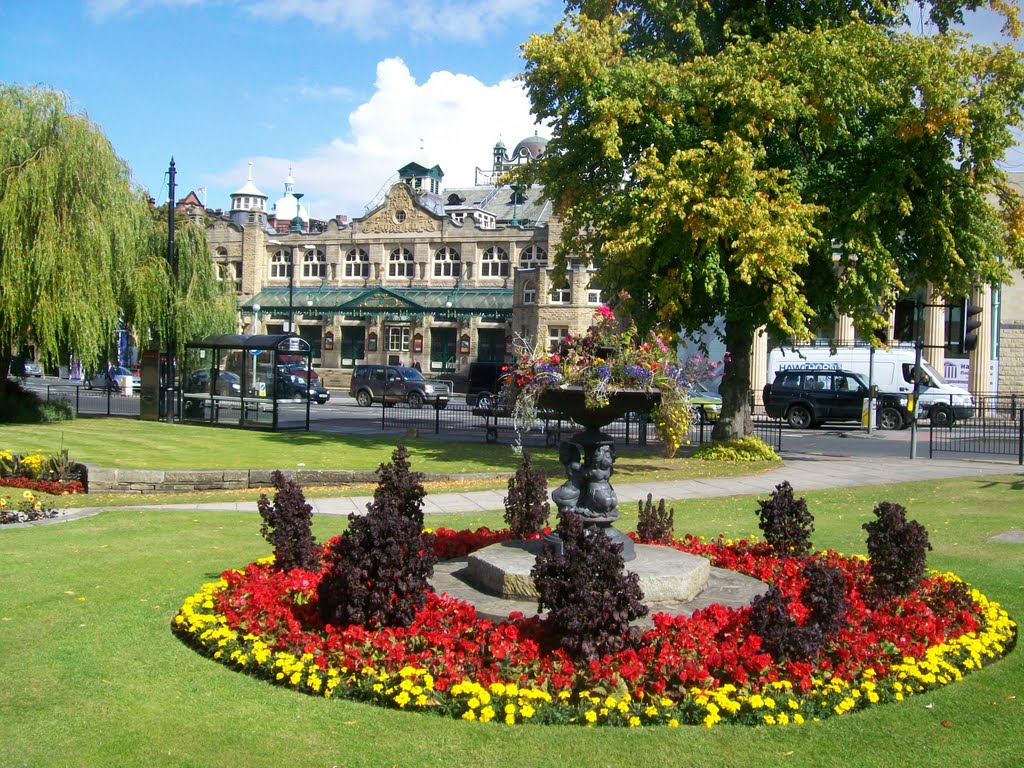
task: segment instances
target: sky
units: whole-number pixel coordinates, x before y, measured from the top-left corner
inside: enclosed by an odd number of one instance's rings
[[[290,173],[313,217],[363,216],[396,178],[397,169],[412,161],[442,168],[446,188],[473,185],[475,167],[490,168],[492,146],[501,139],[510,151],[522,138],[550,133],[536,124],[518,76],[523,68],[519,47],[531,34],[549,31],[564,13],[562,0],[0,0],[0,82],[50,86],[68,93],[75,108],[95,121],[130,167],[134,180],[160,203],[167,199],[167,168],[173,156],[177,174],[177,199],[196,189],[210,208],[229,208],[229,194],[244,185],[252,162],[252,180],[273,204],[283,193],[284,178]],[[992,41],[999,26],[991,17],[971,16],[969,27],[980,42]],[[1009,170],[1024,171],[1024,154],[1017,149],[1007,158]]]
[[[118,154],[129,163],[134,180],[160,202],[167,200],[167,168],[174,157],[178,199],[195,189],[210,208],[230,208],[229,194],[245,184],[251,161],[253,182],[274,203],[281,195],[289,170],[313,217],[363,216],[408,161],[442,168],[445,187],[472,186],[475,167],[490,168],[493,145],[501,139],[510,150],[524,137],[550,134],[535,123],[522,85],[514,79],[523,69],[519,46],[532,34],[550,30],[563,14],[560,0],[0,0],[0,82],[46,86],[62,91],[103,130]]]

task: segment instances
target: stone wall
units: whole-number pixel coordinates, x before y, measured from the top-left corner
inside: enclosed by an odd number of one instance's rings
[[[230,490],[271,487],[273,470],[160,470],[115,469],[86,464],[86,487],[89,493],[116,493],[135,494],[213,490]],[[342,486],[356,484],[374,484],[378,481],[374,470],[297,470],[283,473],[303,486]],[[510,473],[483,473],[454,475],[445,473],[425,473],[425,480],[442,482],[460,479],[506,479]]]
[[[998,390],[1000,394],[1007,394],[1024,393],[1024,323],[1004,323],[1000,329],[1000,349]]]

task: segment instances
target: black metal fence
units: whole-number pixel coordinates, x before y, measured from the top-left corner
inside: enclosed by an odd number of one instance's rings
[[[1024,397],[1017,395],[999,396],[977,396],[975,413],[970,419],[958,419],[947,425],[931,424],[929,432],[929,455],[933,457],[936,453],[997,455],[1015,457],[1019,464],[1024,464]]]
[[[46,388],[46,401],[65,400],[70,402],[77,415],[114,416],[136,417],[140,416],[140,399],[137,394],[125,395],[112,389],[92,389],[72,384],[48,384]]]

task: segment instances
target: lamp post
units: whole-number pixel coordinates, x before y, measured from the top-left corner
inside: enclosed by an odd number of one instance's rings
[[[252,359],[252,375],[251,388],[255,393],[256,389],[257,363],[258,355],[252,354],[250,352]],[[258,303],[252,305],[253,315],[253,334],[255,335],[257,329],[259,312],[261,307]]]
[[[294,310],[293,303],[294,281],[294,247],[289,252],[288,272],[289,284],[289,299],[288,318],[289,316],[288,329],[289,333],[294,333]]]

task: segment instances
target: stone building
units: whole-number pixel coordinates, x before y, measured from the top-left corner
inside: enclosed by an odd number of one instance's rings
[[[559,232],[549,205],[540,201],[539,188],[516,188],[498,183],[501,174],[514,164],[533,160],[544,151],[545,139],[533,135],[516,146],[510,156],[499,141],[488,170],[478,169],[474,186],[443,189],[443,170],[410,163],[399,170],[399,179],[364,217],[314,221],[300,202],[290,175],[285,181],[285,195],[272,206],[253,181],[251,165],[247,182],[232,195],[227,213],[204,211],[208,238],[218,276],[234,283],[240,306],[239,331],[273,333],[294,331],[311,343],[317,368],[346,370],[360,363],[419,363],[425,373],[459,376],[472,361],[505,361],[513,352],[513,335],[551,340],[585,329],[601,296],[589,283],[592,271],[582,267],[571,270],[571,281],[563,286],[552,282],[549,254]]]

